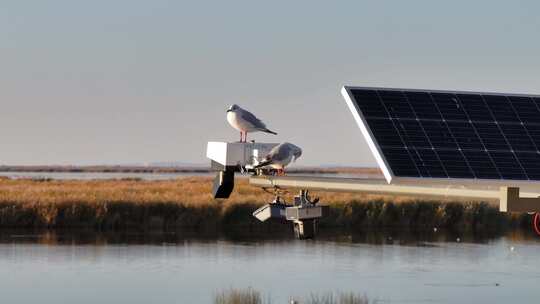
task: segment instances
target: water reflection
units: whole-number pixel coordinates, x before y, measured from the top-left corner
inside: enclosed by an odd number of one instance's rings
[[[241,244],[252,244],[272,242],[277,243],[288,243],[295,240],[292,233],[289,229],[274,229],[270,231],[236,230],[228,230],[219,232],[214,230],[195,230],[164,232],[142,231],[120,231],[98,232],[91,230],[55,230],[1,229],[0,234],[0,244],[29,244],[52,245],[91,245],[102,246],[119,244],[128,245],[176,245],[188,242],[209,243],[220,241]],[[436,232],[385,229],[374,231],[354,231],[339,229],[326,229],[321,231],[315,240],[306,240],[305,243],[323,243],[389,245],[432,247],[439,243],[465,243],[486,244],[501,239],[505,239],[516,242],[535,242],[539,240],[536,235],[519,230],[511,231],[503,235],[497,233],[489,234],[466,234],[440,230]]]
[[[265,242],[282,242],[286,243],[295,240],[292,233],[292,228],[275,226],[267,231],[261,230],[242,230],[238,229],[221,231],[209,230],[191,230],[166,232],[156,231],[131,231],[127,230],[103,232],[98,232],[91,230],[64,230],[60,229],[52,230],[4,229],[0,230],[0,243],[20,243],[50,245],[99,245],[122,244],[130,245],[143,244],[152,245],[173,244],[180,244],[191,241],[204,242],[224,241],[249,244]],[[485,244],[502,238],[517,242],[538,241],[538,237],[532,233],[521,230],[512,230],[502,235],[498,233],[463,233],[441,230],[435,232],[423,231],[414,231],[399,229],[384,229],[373,231],[354,231],[343,229],[332,229],[326,228],[319,233],[315,240],[308,240],[305,242],[359,243],[378,245],[401,245],[425,247],[436,246],[432,243],[448,242],[453,243],[481,243]]]

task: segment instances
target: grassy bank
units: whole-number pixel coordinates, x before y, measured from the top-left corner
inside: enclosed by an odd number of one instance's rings
[[[0,179],[0,227],[55,228],[68,228],[79,227],[99,230],[140,229],[172,230],[185,228],[198,229],[245,228],[252,229],[281,229],[274,223],[259,223],[251,215],[253,210],[272,199],[272,195],[247,184],[247,180],[240,179],[231,198],[227,200],[216,200],[211,197],[211,178],[198,177],[164,181],[118,180],[73,181]],[[418,200],[402,197],[397,198],[357,194],[337,193],[313,193],[321,198],[321,202],[330,205],[330,215],[321,221],[322,226],[358,229],[388,227],[392,228],[423,229],[444,228],[460,231],[499,231],[514,227],[529,227],[530,219],[527,215],[507,215],[499,213],[495,206],[479,202],[439,202]]]

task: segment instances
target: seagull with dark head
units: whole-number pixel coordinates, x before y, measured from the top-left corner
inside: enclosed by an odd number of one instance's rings
[[[267,166],[271,167],[278,170],[278,174],[284,173],[284,168],[291,163],[291,161],[295,162],[302,154],[302,149],[296,145],[286,142],[273,148],[264,158],[261,162],[253,168],[259,168]]]
[[[254,115],[248,111],[235,104],[233,104],[227,111],[227,120],[231,126],[240,132],[240,142],[247,142],[247,132],[257,132],[259,131],[276,135],[278,134],[268,129],[264,123]]]

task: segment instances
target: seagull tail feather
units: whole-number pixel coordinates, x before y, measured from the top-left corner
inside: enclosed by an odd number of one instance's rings
[[[277,135],[277,133],[268,129],[262,129],[261,131],[275,135]]]

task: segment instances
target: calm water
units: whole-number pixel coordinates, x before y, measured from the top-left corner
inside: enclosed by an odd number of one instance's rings
[[[215,176],[215,173],[195,173],[191,172],[187,173],[114,173],[90,172],[86,173],[74,172],[0,172],[0,176],[4,176],[16,179],[25,178],[41,179],[46,178],[60,180],[84,180],[107,179],[115,179],[136,178],[144,180],[170,180],[184,177],[203,176],[211,177]],[[358,174],[336,173],[331,173],[327,174],[311,174],[312,176],[323,177],[359,178],[382,178],[378,175],[374,174]],[[292,176],[298,175],[305,176],[310,174],[288,174]],[[241,177],[244,175],[237,174],[237,177]]]
[[[272,303],[286,303],[290,296],[305,297],[314,292],[351,291],[366,295],[383,303],[536,303],[540,297],[540,240],[516,235],[488,240],[474,240],[464,237],[457,241],[454,236],[433,235],[426,238],[404,238],[382,234],[375,236],[327,236],[315,241],[299,241],[286,237],[261,241],[215,237],[200,239],[175,235],[139,236],[68,236],[45,234],[4,233],[0,241],[0,270],[2,303],[212,303],[214,292],[225,289],[253,287],[272,299]]]
[[[86,173],[74,172],[0,172],[0,176],[5,176],[16,179],[23,178],[31,178],[35,179],[40,178],[47,178],[59,180],[83,180],[106,179],[113,179],[136,178],[144,180],[169,180],[183,177],[198,176],[213,176],[213,173],[135,173],[103,173],[99,172],[95,173],[91,172]]]

